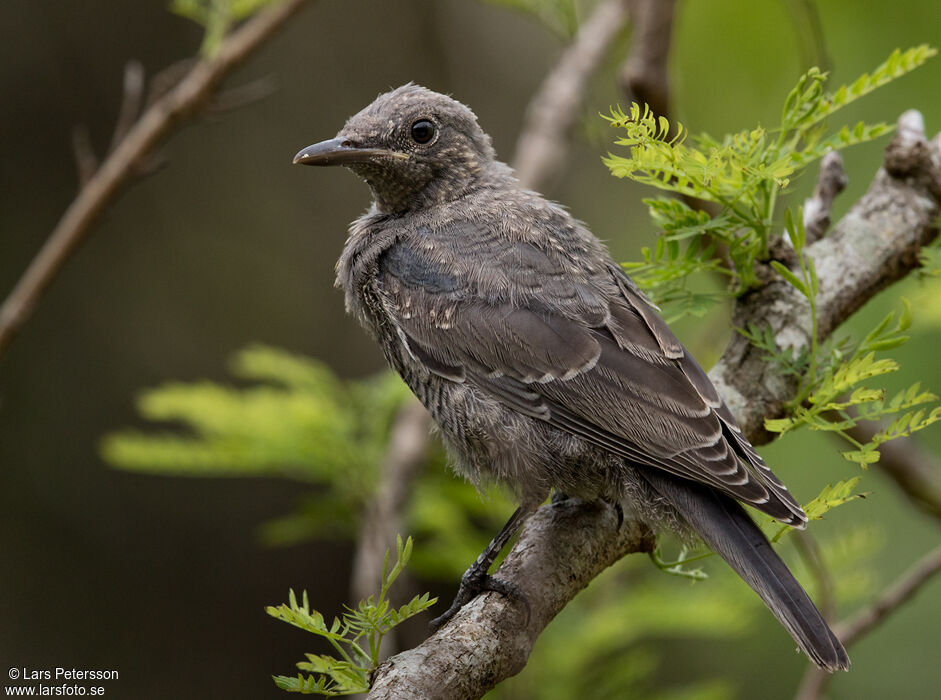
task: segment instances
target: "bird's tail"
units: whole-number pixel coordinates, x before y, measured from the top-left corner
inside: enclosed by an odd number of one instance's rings
[[[806,654],[820,668],[830,671],[849,669],[850,661],[844,648],[803,589],[774,550],[762,532],[738,502],[707,487],[654,470],[643,470],[643,476],[666,501],[671,504],[708,545],[725,560],[748,585],[753,588]]]

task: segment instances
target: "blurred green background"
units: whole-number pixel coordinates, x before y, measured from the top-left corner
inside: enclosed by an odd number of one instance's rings
[[[0,361],[0,658],[5,666],[115,668],[122,675],[107,694],[132,698],[282,697],[270,680],[312,647],[306,637],[266,617],[262,606],[282,601],[288,587],[307,588],[320,611],[336,614],[347,599],[350,544],[330,540],[274,550],[258,543],[257,526],[292,504],[296,487],[284,481],[161,478],[115,471],[98,457],[99,438],[115,428],[137,424],[132,399],[142,388],[173,379],[226,379],[225,363],[235,350],[257,341],[324,359],[343,377],[359,377],[383,368],[379,352],[344,311],[332,274],[349,222],[365,209],[369,190],[349,173],[293,169],[290,158],[302,147],[329,136],[379,92],[412,80],[471,104],[502,157],[510,160],[527,102],[566,42],[528,15],[474,0],[325,0],[315,3],[235,74],[230,85],[268,76],[279,89],[261,102],[196,122],[174,136],[162,151],[165,167],[131,187],[109,211]],[[165,0],[54,2],[6,0],[0,5],[3,158],[0,162],[0,294],[10,289],[73,197],[77,185],[70,143],[72,127],[85,124],[99,153],[110,141],[126,60],[139,59],[150,75],[198,50],[201,28],[168,12]],[[820,61],[801,1],[687,0],[678,4],[671,64],[675,116],[693,130],[719,134],[777,120],[784,96],[808,64]],[[650,192],[609,176],[600,159],[611,141],[596,115],[623,100],[613,74],[626,48],[626,36],[609,66],[596,77],[568,165],[549,192],[608,242],[617,259],[634,259],[655,233],[639,200]],[[851,650],[854,667],[830,687],[833,698],[934,698],[941,683],[941,584],[934,582],[883,627]],[[671,642],[656,673],[665,681],[723,676],[741,697],[792,698],[804,664],[769,615],[757,615],[755,626],[736,640]],[[892,3],[818,0],[825,50],[836,85],[878,65],[894,48],[941,41],[941,9],[935,0],[902,0]],[[871,498],[835,511],[815,533],[863,521],[880,547],[870,568],[874,593],[939,540],[937,524],[918,514],[875,469],[862,482]],[[890,298],[900,292],[916,301],[915,340],[895,354],[905,368],[892,387],[921,377],[928,388],[941,389],[936,347],[941,337],[941,286],[911,280],[879,298],[853,320],[863,329],[898,303]],[[923,111],[929,136],[941,129],[941,59],[847,108],[840,121],[893,121],[907,108]],[[803,501],[812,498],[824,483],[857,474],[825,438],[809,436],[761,451]],[[864,191],[879,163],[886,139],[844,153],[850,186],[835,208],[839,215]],[[728,326],[683,321],[677,330],[707,366],[722,352]],[[930,429],[920,438],[934,450],[941,448],[941,431]],[[794,203],[810,191],[812,180],[794,182]],[[519,678],[513,697],[529,697],[525,677]]]

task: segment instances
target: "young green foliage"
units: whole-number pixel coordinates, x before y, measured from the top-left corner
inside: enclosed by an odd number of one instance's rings
[[[784,418],[765,420],[765,429],[782,434],[806,424],[810,429],[834,432],[852,444],[855,449],[843,452],[843,457],[864,467],[880,458],[879,445],[899,437],[910,435],[941,419],[941,406],[928,410],[922,406],[939,400],[934,393],[922,390],[918,381],[887,399],[885,389],[874,389],[862,384],[873,378],[897,371],[899,364],[890,358],[877,358],[876,353],[896,348],[908,341],[907,332],[911,325],[911,308],[907,300],[903,299],[903,309],[896,320],[896,312],[890,312],[860,343],[852,344],[844,340],[832,345],[817,372],[818,365],[812,362],[804,378],[801,390],[790,406],[790,415]],[[892,419],[864,445],[847,432],[862,420],[873,420]]]
[[[234,376],[252,383],[240,388],[207,381],[184,384],[178,382],[145,391],[138,400],[138,410],[147,419],[183,426],[157,433],[130,429],[110,434],[101,441],[103,459],[121,469],[173,476],[280,476],[328,487],[306,499],[300,515],[270,524],[265,537],[271,541],[290,542],[313,534],[351,533],[362,506],[374,489],[376,469],[385,451],[389,425],[409,390],[392,372],[356,382],[342,382],[326,366],[314,360],[264,346],[252,346],[236,354],[231,368]]]
[[[941,407],[930,411],[915,407],[937,399],[914,385],[887,402],[883,390],[866,387],[864,381],[899,369],[895,361],[874,354],[904,344],[910,320],[908,305],[894,328],[892,314],[850,350],[845,341],[818,348],[817,296],[819,284],[812,257],[805,252],[807,242],[802,213],[784,212],[784,228],[798,260],[796,270],[769,258],[769,243],[775,232],[775,205],[779,194],[793,176],[829,151],[868,141],[891,130],[885,123],[846,125],[828,136],[824,120],[848,104],[916,68],[937,52],[924,44],[903,52],[898,50],[872,72],[830,93],[825,90],[826,74],[814,67],[801,77],[784,102],[780,125],[769,132],[759,127],[715,140],[708,136],[690,137],[682,125],[672,123],[635,103],[627,112],[616,107],[606,119],[626,134],[615,142],[630,149],[627,155],[610,155],[603,160],[616,177],[628,177],[657,188],[718,204],[721,212],[714,218],[675,199],[645,200],[652,218],[662,232],[654,249],[643,248],[643,261],[624,265],[655,302],[672,310],[674,315],[699,314],[720,294],[696,295],[687,288],[692,273],[719,273],[729,276],[729,293],[737,294],[759,284],[755,265],[765,262],[806,298],[809,307],[811,347],[797,351],[778,348],[770,328],[762,330],[753,324],[741,331],[787,374],[800,376],[800,386],[787,417],[765,421],[768,431],[784,433],[800,425],[838,433],[854,446],[842,456],[864,466],[879,459],[878,445],[895,437],[911,434],[941,419]],[[860,420],[874,420],[890,416],[894,420],[866,444],[859,443],[846,432]],[[718,243],[728,251],[729,267],[714,255]]]
[[[857,476],[850,479],[839,482],[833,485],[829,484],[825,486],[817,497],[803,506],[804,511],[810,520],[819,520],[832,509],[857,499],[864,499],[868,493],[853,493],[861,478]],[[786,534],[792,531],[791,527],[785,525],[778,528],[774,535],[769,538],[775,544]]]
[[[327,655],[305,654],[306,661],[297,662],[298,676],[274,676],[275,684],[283,690],[305,694],[319,694],[329,697],[362,693],[369,691],[370,676],[380,663],[379,653],[383,637],[396,626],[431,607],[437,600],[426,593],[418,596],[399,608],[392,607],[387,597],[389,589],[408,563],[412,550],[412,541],[410,537],[403,543],[401,536],[396,535],[396,564],[389,571],[389,551],[385,555],[379,597],[371,596],[333,621],[328,627],[322,614],[310,608],[306,590],[299,604],[292,589],[288,603],[265,608],[269,615],[327,640],[336,651],[340,658]]]
[[[661,240],[671,244],[644,250],[644,262],[627,266],[656,304],[678,304],[683,313],[702,312],[699,303],[692,303],[684,291],[686,277],[692,273],[717,271],[711,244],[717,241],[725,246],[731,266],[729,291],[735,295],[759,284],[754,263],[768,259],[770,238],[775,234],[775,205],[779,194],[794,176],[826,152],[869,141],[891,130],[885,123],[846,125],[828,136],[823,120],[854,100],[916,68],[937,52],[932,47],[920,46],[904,52],[897,51],[871,73],[828,94],[824,89],[826,74],[815,68],[803,75],[785,101],[779,126],[770,130],[759,127],[716,140],[706,135],[690,136],[682,125],[654,115],[646,105],[632,104],[627,111],[613,107],[607,122],[625,133],[615,144],[629,148],[628,154],[610,154],[603,160],[615,177],[627,177],[668,192],[715,203],[722,210],[714,220],[681,202],[663,198],[646,201],[653,219],[662,232]]]

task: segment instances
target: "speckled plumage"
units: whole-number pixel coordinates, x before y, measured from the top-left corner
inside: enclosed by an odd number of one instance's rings
[[[807,516],[747,441],[707,377],[599,241],[562,208],[519,186],[508,167],[496,160],[490,141],[467,106],[411,83],[386,94],[349,120],[330,146],[372,187],[374,206],[353,224],[337,269],[337,285],[345,291],[347,307],[377,339],[390,365],[399,372],[433,417],[459,471],[473,481],[496,480],[515,490],[527,515],[555,489],[567,494],[623,504],[647,520],[696,531],[748,581],[819,666],[844,668],[849,660],[808,599],[735,500],[746,502],[782,521],[802,528]],[[435,126],[435,139],[424,145],[410,138],[410,128],[422,119]]]

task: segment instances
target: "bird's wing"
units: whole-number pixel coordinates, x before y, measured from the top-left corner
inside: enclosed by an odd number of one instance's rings
[[[387,308],[409,353],[430,371],[453,382],[469,382],[520,413],[542,420],[637,464],[658,468],[712,486],[785,522],[800,526],[806,519],[799,506],[743,436],[706,375],[627,277],[613,264],[602,272],[607,291],[565,272],[565,262],[528,243],[505,246],[506,265],[497,262],[480,273],[513,278],[497,280],[501,294],[484,296],[469,267],[444,260],[439,249],[405,240],[390,248],[379,261],[379,278]]]

